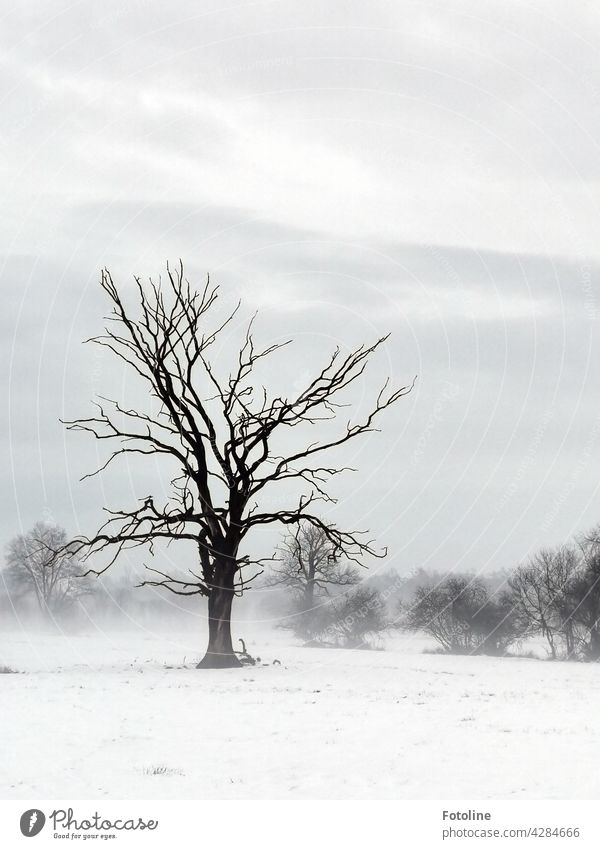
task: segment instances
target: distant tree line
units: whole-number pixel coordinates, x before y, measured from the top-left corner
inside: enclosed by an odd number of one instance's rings
[[[567,545],[542,549],[508,575],[503,586],[492,589],[480,576],[451,574],[438,581],[428,581],[417,587],[410,601],[403,604],[400,620],[402,628],[428,633],[437,642],[441,650],[453,653],[503,655],[513,647],[533,637],[541,638],[545,642],[551,659],[600,661],[600,526]]]
[[[499,656],[518,651],[525,642],[534,638],[543,642],[551,659],[600,661],[600,525],[566,545],[541,549],[510,573],[484,577],[467,574],[434,575],[420,570],[405,578],[392,571],[363,579],[360,564],[345,557],[320,528],[303,521],[297,527],[283,537],[275,563],[263,585],[270,589],[283,591],[287,600],[280,624],[307,645],[342,648],[371,648],[377,646],[382,634],[398,629],[429,634],[442,652]],[[162,618],[165,611],[158,609],[159,598],[141,598],[133,573],[114,586],[87,575],[63,528],[39,521],[27,532],[12,538],[6,549],[5,567],[1,575],[4,594],[0,608],[16,610],[23,604],[33,605],[46,620],[64,621],[82,607],[98,615]],[[185,597],[175,612],[179,621],[188,612]]]

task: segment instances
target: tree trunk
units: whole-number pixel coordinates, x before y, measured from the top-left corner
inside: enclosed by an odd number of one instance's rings
[[[212,587],[208,600],[209,639],[206,654],[197,666],[197,669],[236,668],[242,665],[233,650],[231,634],[231,612],[234,595],[234,574],[230,569],[224,574],[218,575],[219,584]]]
[[[597,625],[590,627],[590,640],[589,644],[590,650],[590,658],[596,662],[600,657],[600,633]]]
[[[551,659],[556,661],[557,655],[556,648],[554,640],[554,636],[552,630],[544,623],[542,626],[542,633],[546,638],[550,648],[551,654]]]
[[[569,660],[573,659],[575,648],[573,628],[571,622],[567,622],[565,629],[565,636],[567,659]]]

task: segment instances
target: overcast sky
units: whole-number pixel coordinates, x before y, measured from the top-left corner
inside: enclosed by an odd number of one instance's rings
[[[131,469],[100,482],[77,482],[97,462],[97,445],[63,430],[58,417],[84,415],[95,393],[128,396],[137,390],[110,361],[80,342],[101,327],[105,306],[98,290],[99,269],[106,264],[126,287],[133,273],[157,276],[168,259],[184,258],[190,278],[201,283],[209,271],[228,305],[242,295],[247,313],[260,308],[257,333],[267,342],[290,335],[297,339],[276,372],[296,387],[333,345],[353,346],[390,330],[392,337],[352,401],[365,405],[388,375],[402,385],[418,374],[417,388],[386,415],[381,432],[352,447],[346,460],[360,470],[336,488],[341,502],[329,515],[341,525],[370,527],[398,568],[485,569],[511,567],[540,545],[560,542],[600,520],[599,287],[600,251],[600,11],[594,2],[354,2],[162,3],[151,1],[68,4],[55,1],[20,3],[0,21],[1,160],[2,406],[3,444],[0,537],[4,542],[40,517],[53,518],[73,532],[95,530],[102,505],[123,506],[151,492],[160,476],[156,469]]]

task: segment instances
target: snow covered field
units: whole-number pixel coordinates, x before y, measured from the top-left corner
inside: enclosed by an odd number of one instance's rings
[[[0,674],[3,739],[0,778],[3,798],[476,798],[598,798],[600,794],[600,669],[593,665],[554,663],[525,659],[496,659],[423,654],[425,641],[398,638],[383,652],[306,649],[289,645],[287,635],[271,631],[247,640],[249,650],[269,661],[277,656],[283,665],[219,671],[196,671],[192,665],[202,647],[202,637],[138,632],[83,636],[1,634],[0,662],[24,674]]]

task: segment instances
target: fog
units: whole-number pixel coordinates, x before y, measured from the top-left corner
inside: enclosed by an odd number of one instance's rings
[[[256,336],[264,345],[291,336],[295,346],[283,352],[267,379],[293,388],[306,379],[336,344],[345,350],[389,331],[392,335],[349,401],[357,415],[387,377],[400,386],[418,376],[414,392],[386,414],[379,432],[352,446],[342,460],[359,470],[332,488],[340,500],[325,516],[347,527],[365,527],[390,554],[383,568],[486,571],[512,567],[544,542],[558,543],[598,521],[598,481],[593,462],[600,433],[593,369],[597,354],[597,142],[600,119],[596,49],[587,36],[597,25],[592,7],[509,3],[483,10],[466,1],[450,9],[378,2],[367,10],[359,3],[252,3],[221,10],[185,3],[168,10],[148,1],[122,8],[114,5],[17,9],[6,15],[2,35],[7,47],[0,71],[5,90],[2,158],[5,206],[1,227],[3,442],[0,538],[5,542],[43,517],[74,533],[95,531],[103,508],[123,505],[165,486],[167,471],[136,463],[117,473],[82,483],[78,479],[102,460],[96,443],[65,431],[58,419],[85,415],[97,393],[137,400],[141,388],[105,353],[80,343],[101,329],[106,308],[97,283],[104,264],[126,289],[135,275],[156,276],[181,256],[191,279],[202,286],[207,274],[221,286],[222,311],[242,297],[243,313],[224,343],[222,369],[249,315],[258,310]],[[273,535],[254,544],[265,555],[277,541]],[[122,565],[142,568],[142,554]]]

